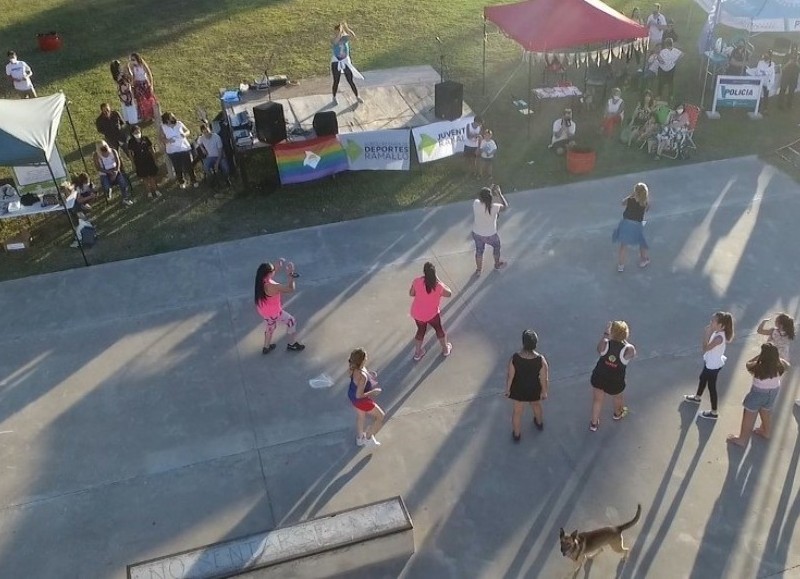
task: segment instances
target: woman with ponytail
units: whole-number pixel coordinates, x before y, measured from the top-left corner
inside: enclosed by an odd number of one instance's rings
[[[385,413],[374,401],[374,397],[382,392],[377,383],[377,373],[369,371],[366,366],[367,354],[361,347],[352,351],[348,361],[350,380],[348,392],[348,397],[357,414],[357,429],[356,446],[380,446],[380,442],[375,438],[375,434],[380,430],[383,424]],[[365,429],[366,415],[372,416],[373,420],[369,427]]]
[[[446,334],[442,327],[440,316],[440,303],[442,297],[451,297],[452,293],[451,289],[438,279],[435,266],[431,262],[426,262],[423,267],[423,276],[414,279],[408,294],[413,298],[410,313],[416,324],[417,328],[415,339],[415,346],[414,360],[419,362],[426,353],[423,347],[423,342],[428,324],[433,328],[442,348],[442,354],[446,357],[450,355],[452,348],[452,344],[448,342]]]

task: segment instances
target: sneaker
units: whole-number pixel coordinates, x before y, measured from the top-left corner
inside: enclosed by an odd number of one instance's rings
[[[521,439],[521,434],[515,434],[512,430],[512,438],[514,443],[519,443]]]
[[[442,354],[444,357],[448,357],[451,354],[452,350],[452,344],[448,342],[445,349],[443,350]]]
[[[365,103],[364,102],[364,99],[360,96],[357,97],[357,102],[361,104]]]
[[[629,411],[628,407],[624,405],[619,414],[615,413],[612,416],[613,419],[618,421],[622,419],[628,415]]]
[[[592,432],[596,432],[597,431],[599,426],[599,422],[597,423],[590,422],[589,430]]]
[[[414,361],[417,362],[421,360],[424,356],[425,356],[426,352],[424,349],[419,352],[415,352],[414,356],[413,357]]]
[[[155,190],[153,194],[153,198],[157,199],[162,197],[162,193],[159,190]]]
[[[376,439],[374,435],[368,438],[365,438],[365,446],[375,446],[373,447],[381,446],[381,443]]]
[[[87,203],[84,203],[83,206],[84,209],[91,211],[92,209],[91,205]]]
[[[795,400],[795,405],[799,407],[800,407],[800,399],[796,399],[798,400]]]
[[[620,272],[624,272],[624,265],[618,265],[617,271]]]
[[[270,346],[262,348],[262,354],[265,355],[269,354],[271,352],[276,348],[276,344],[270,344]]]
[[[696,404],[700,404],[701,402],[701,398],[696,395],[684,395],[684,401]]]
[[[359,434],[356,438],[356,445],[360,447],[361,447],[365,446],[366,442],[366,437],[365,433],[361,433],[363,434]]]
[[[718,418],[718,413],[714,411],[704,411],[699,414],[700,417],[712,420],[717,420]]]
[[[187,188],[187,184],[184,182],[183,182],[179,184],[179,188],[183,190],[185,190]]]
[[[193,184],[194,189],[195,188],[198,188],[200,186],[199,182],[195,181]]]
[[[336,106],[340,103],[338,103],[338,99],[334,96],[332,99],[332,103],[335,107]]]
[[[644,268],[648,266],[650,263],[650,259],[647,259],[640,262],[639,265],[640,268]]]
[[[73,241],[70,245],[71,248],[79,248],[79,244],[78,241]]]
[[[500,260],[502,261],[497,262],[494,267],[495,270],[499,270],[505,268],[507,265],[507,263],[508,262]]]
[[[302,351],[305,349],[305,345],[299,343],[299,342],[295,342],[291,344],[287,344],[287,350],[294,351]]]
[[[123,205],[127,206],[131,206],[134,204],[133,200],[129,199],[123,199],[122,201]]]
[[[534,418],[534,424],[537,429],[537,430],[542,431],[544,427],[543,422],[537,422]]]
[[[113,191],[111,190],[109,190],[106,195],[107,199],[108,200],[110,201],[113,197]]]

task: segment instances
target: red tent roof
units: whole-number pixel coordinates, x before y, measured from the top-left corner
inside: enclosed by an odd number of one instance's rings
[[[547,52],[636,38],[646,37],[648,33],[647,28],[640,25],[598,0],[528,0],[514,4],[485,7],[484,12],[485,18],[494,23],[508,36],[517,42],[526,50],[532,52]]]

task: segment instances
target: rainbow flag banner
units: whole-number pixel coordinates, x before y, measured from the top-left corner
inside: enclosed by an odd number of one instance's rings
[[[285,185],[316,180],[333,174],[348,170],[348,158],[344,149],[335,136],[327,136],[301,141],[280,143],[273,146],[277,163],[281,184]]]

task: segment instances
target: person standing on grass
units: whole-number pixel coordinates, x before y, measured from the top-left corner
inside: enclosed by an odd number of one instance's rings
[[[279,322],[287,326],[287,335],[294,341],[287,344],[287,350],[300,352],[305,349],[305,345],[298,342],[296,336],[297,328],[296,319],[282,308],[281,299],[282,294],[292,294],[296,288],[296,278],[300,276],[296,273],[292,262],[285,263],[281,258],[276,266],[269,262],[260,264],[255,277],[255,291],[254,298],[256,309],[265,321],[266,325],[262,354],[268,354],[277,347],[271,340]],[[285,270],[287,277],[287,282],[282,284],[274,280],[274,275]]]
[[[29,65],[25,62],[18,59],[17,54],[13,51],[8,51],[7,56],[6,75],[11,82],[15,90],[24,98],[36,98],[37,94],[31,80],[33,73]]]
[[[127,152],[127,137],[124,130],[125,122],[119,112],[112,110],[108,103],[102,103],[100,106],[100,115],[96,118],[95,125],[98,132],[103,135],[104,139],[109,145],[113,149],[119,153],[120,147]]]
[[[500,212],[507,210],[509,205],[499,186],[494,184],[490,187],[485,187],[480,190],[478,199],[473,201],[473,214],[474,220],[472,234],[476,249],[475,255],[476,265],[476,275],[481,275],[483,264],[483,255],[487,244],[493,248],[494,266],[497,271],[506,266],[506,262],[501,260],[501,244],[497,229],[497,218]]]
[[[701,347],[703,354],[704,366],[699,378],[697,392],[693,395],[685,395],[684,400],[691,403],[700,404],[702,400],[701,396],[708,386],[712,410],[699,413],[702,418],[714,420],[718,419],[718,410],[717,379],[719,372],[726,362],[725,350],[727,344],[734,339],[734,319],[730,313],[719,311],[714,314],[705,329],[701,343]]]
[[[530,404],[534,415],[534,425],[539,431],[543,430],[543,413],[541,401],[547,399],[549,388],[549,367],[545,357],[537,352],[538,336],[534,330],[529,329],[524,331],[522,335],[522,349],[512,356],[508,364],[505,395],[513,401],[512,420],[512,437],[515,443],[521,440],[521,422],[525,404]]]
[[[445,284],[438,279],[435,266],[431,262],[426,262],[423,267],[423,276],[414,279],[409,290],[409,296],[413,297],[410,313],[416,324],[417,330],[415,337],[415,351],[413,360],[420,361],[426,352],[422,345],[428,324],[433,328],[440,343],[443,357],[449,356],[452,350],[452,344],[447,341],[447,336],[442,326],[440,315],[440,305],[442,296],[448,298],[452,296],[452,290]]]
[[[739,435],[731,435],[727,436],[727,442],[742,447],[747,446],[751,433],[768,440],[771,435],[771,412],[779,392],[781,377],[789,367],[789,363],[784,359],[780,357],[778,349],[774,344],[766,343],[761,346],[761,352],[756,358],[747,362],[746,367],[753,377],[751,388],[743,401],[743,413]],[[757,416],[761,418],[761,427],[753,429]]]
[[[800,65],[798,65],[798,57],[797,53],[792,53],[789,60],[782,68],[780,82],[778,108],[782,110],[788,109],[792,109],[793,98],[798,86],[798,79],[800,76]]]
[[[134,166],[136,174],[144,183],[147,189],[149,198],[157,198],[161,197],[161,193],[158,189],[157,177],[158,175],[158,167],[155,155],[155,148],[151,140],[147,137],[142,135],[141,127],[134,126],[132,130],[132,134],[128,144],[128,151]]]
[[[367,354],[363,349],[357,348],[351,352],[348,362],[349,366],[350,381],[348,391],[348,397],[357,414],[357,429],[356,446],[380,446],[381,444],[375,437],[383,425],[385,413],[374,401],[374,397],[383,391],[378,387],[377,378],[377,373],[371,372],[366,368]],[[373,419],[369,427],[365,427],[367,414]]]
[[[162,114],[161,136],[166,152],[173,166],[180,189],[186,189],[187,185],[185,178],[186,173],[194,188],[200,187],[195,175],[192,159],[192,147],[188,138],[190,134],[190,130],[169,111]]]
[[[480,139],[478,152],[479,154],[479,177],[483,178],[487,175],[490,181],[493,177],[493,162],[497,152],[498,148],[493,136],[492,130],[486,129]]]
[[[658,55],[659,70],[658,71],[658,85],[657,92],[660,98],[670,101],[674,88],[674,77],[677,63],[683,56],[683,52],[674,47],[672,38],[666,38],[663,42],[663,46]],[[668,91],[665,93],[663,89],[668,86]]]
[[[129,181],[123,171],[122,161],[118,152],[112,148],[104,141],[99,141],[96,145],[96,150],[93,155],[93,159],[95,166],[99,173],[102,188],[107,196],[107,200],[111,198],[111,192],[113,187],[119,187],[122,197],[122,203],[126,206],[130,206],[134,203],[131,197],[131,189]]]
[[[464,148],[464,156],[467,168],[474,176],[478,176],[478,149],[483,129],[483,119],[479,116],[475,116],[472,122],[466,126],[466,140]]]
[[[622,204],[625,208],[622,219],[612,234],[612,243],[619,243],[618,260],[618,272],[623,272],[626,258],[627,245],[638,245],[640,254],[639,266],[644,269],[650,262],[648,251],[648,245],[644,236],[644,216],[649,206],[649,191],[647,185],[643,183],[637,183],[632,193],[622,200]]]
[[[333,97],[332,101],[334,105],[338,104],[337,95],[341,74],[344,73],[346,80],[351,88],[359,103],[364,103],[363,99],[359,94],[358,90],[354,82],[354,77],[363,80],[363,76],[355,67],[352,63],[350,56],[350,39],[356,39],[356,35],[349,27],[346,22],[342,22],[334,27],[335,34],[331,41],[332,54],[331,63],[331,71],[333,79],[332,92]]]
[[[600,341],[597,346],[597,351],[600,356],[593,371],[590,379],[593,395],[589,430],[593,432],[597,431],[600,421],[600,416],[606,395],[613,396],[614,411],[612,418],[618,421],[625,417],[629,411],[628,407],[624,405],[623,393],[626,386],[626,367],[636,354],[636,350],[633,344],[627,342],[629,335],[629,328],[627,323],[623,321],[613,321],[608,324]]]
[[[667,21],[665,16],[661,12],[661,7],[660,3],[655,3],[653,12],[649,14],[645,23],[648,29],[649,46],[653,46],[662,42],[664,30],[667,28]]]
[[[129,73],[133,83],[133,90],[136,103],[139,122],[146,122],[151,121],[155,118],[156,100],[154,94],[154,79],[150,68],[146,61],[137,53],[131,53],[129,63]]]

